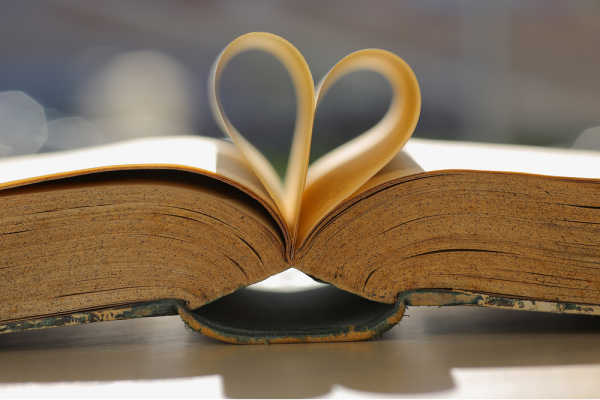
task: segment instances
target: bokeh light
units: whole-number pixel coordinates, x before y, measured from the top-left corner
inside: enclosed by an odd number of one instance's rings
[[[23,92],[19,91],[7,91],[5,92],[0,92],[0,156],[20,155],[34,153],[38,152],[46,142],[48,136],[45,113],[43,107],[32,98]]]
[[[156,51],[137,51],[118,55],[108,62],[106,66],[99,71],[82,90],[81,101],[82,114],[95,121],[109,141],[125,139],[135,137],[177,134],[191,134],[193,129],[191,122],[193,110],[192,106],[193,102],[188,90],[189,78],[187,71],[173,58]]]

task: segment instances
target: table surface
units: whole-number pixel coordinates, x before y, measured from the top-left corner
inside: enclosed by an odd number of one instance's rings
[[[62,397],[78,397],[83,394],[140,396],[167,395],[250,397],[360,397],[365,396],[424,397],[513,397],[597,397],[600,393],[600,318],[457,306],[457,307],[411,307],[402,322],[379,340],[366,342],[280,345],[228,345],[199,335],[186,329],[178,316],[98,323],[83,326],[59,328],[15,334],[0,335],[0,396],[40,395]]]
[[[406,317],[381,339],[369,342],[249,346],[224,344],[189,331],[177,316],[112,322],[0,335],[0,395],[57,397],[104,396],[121,395],[145,397],[173,395],[247,397],[386,397],[600,397],[600,318],[596,317],[462,307],[409,308]],[[448,157],[457,162],[480,159],[483,164],[500,158],[540,172],[563,174],[552,169],[561,164],[576,176],[590,172],[590,162],[598,164],[597,154],[560,151],[533,152],[526,148],[497,147],[492,157],[485,153],[490,146],[456,145],[449,155],[447,147],[424,141],[416,141],[408,148],[418,161],[446,163]],[[271,279],[264,287],[294,286],[296,281],[303,282],[300,276],[291,279]],[[424,165],[428,170],[437,166]],[[465,157],[455,157],[457,151]]]

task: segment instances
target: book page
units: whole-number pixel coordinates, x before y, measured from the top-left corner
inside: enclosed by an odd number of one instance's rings
[[[425,171],[448,169],[461,169],[515,172],[555,176],[585,178],[600,178],[600,152],[587,150],[552,148],[531,146],[437,140],[414,138],[407,143],[404,149]]]
[[[408,176],[424,172],[424,170],[421,165],[416,162],[409,152],[402,150],[383,168],[354,193],[351,197],[367,191],[391,181]]]
[[[296,244],[300,244],[323,217],[365,184],[395,157],[413,133],[419,117],[421,105],[421,96],[418,82],[410,66],[395,54],[379,49],[367,49],[352,53],[336,64],[322,80],[317,91],[317,104],[324,96],[326,92],[334,83],[345,75],[358,70],[370,70],[378,73],[388,80],[392,90],[393,96],[387,112],[377,124],[357,137],[322,157],[309,167],[306,186],[302,201],[302,207]],[[405,169],[405,165],[400,165],[400,169]]]
[[[253,32],[239,37],[225,47],[214,63],[209,81],[209,98],[214,117],[224,133],[232,139],[277,206],[293,238],[294,238],[300,212],[302,196],[305,185],[309,157],[315,106],[314,83],[307,63],[298,50],[290,43],[279,36],[263,32]],[[219,98],[218,86],[221,75],[227,64],[234,56],[249,50],[260,50],[271,54],[281,62],[290,75],[295,91],[297,109],[295,125],[285,178],[282,182],[271,164],[258,149],[244,137],[228,119]]]
[[[139,139],[91,148],[7,158],[0,160],[0,190],[33,183],[105,171],[151,169],[166,169],[187,171],[206,175],[226,182],[244,191],[262,203],[278,221],[281,226],[281,218],[277,216],[277,208],[260,182],[250,171],[242,156],[233,144],[222,140],[196,136],[170,136]]]
[[[320,218],[315,226],[303,237],[303,241],[297,245],[297,249],[299,249],[313,238],[316,232],[331,219],[336,210],[345,208],[349,204],[356,201],[364,193],[376,188],[378,189],[387,186],[387,184],[394,182],[398,179],[412,175],[418,174],[424,172],[424,170],[409,153],[403,150],[393,157],[390,162],[350,196],[338,203],[332,211],[325,216]]]
[[[226,46],[217,59],[212,70],[209,85],[209,95],[215,119],[225,133],[231,137],[275,202],[288,226],[295,244],[300,244],[325,215],[350,196],[393,159],[412,134],[420,114],[421,100],[418,82],[413,72],[406,62],[392,53],[379,49],[368,49],[355,52],[342,59],[327,73],[318,86],[315,94],[312,76],[306,62],[298,50],[290,43],[278,36],[262,32],[254,32],[241,36]],[[296,122],[285,180],[281,182],[269,161],[233,125],[227,117],[218,96],[218,80],[230,59],[247,50],[260,50],[275,56],[288,71],[294,87],[297,99]],[[356,138],[325,155],[308,168],[313,124],[316,107],[329,88],[344,76],[358,70],[370,70],[378,73],[389,81],[393,95],[388,111],[379,122]]]

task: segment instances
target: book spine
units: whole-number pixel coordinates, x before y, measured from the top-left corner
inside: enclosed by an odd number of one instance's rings
[[[349,326],[333,330],[329,329],[297,332],[251,330],[242,330],[216,324],[206,319],[186,307],[184,302],[178,300],[170,299],[84,311],[67,314],[4,322],[0,322],[0,334],[67,326],[79,325],[96,322],[173,315],[179,314],[188,328],[205,335],[225,342],[239,344],[256,344],[351,341],[367,340],[378,337],[398,323],[403,317],[406,307],[415,306],[453,306],[462,305],[515,310],[545,312],[567,314],[600,315],[600,305],[516,298],[501,295],[455,290],[433,289],[421,289],[400,293],[394,307],[385,315],[369,323],[359,326]]]
[[[4,322],[0,322],[0,334],[42,329],[48,328],[79,325],[96,322],[129,319],[170,315],[177,315],[181,300],[163,300],[125,305],[108,308],[81,311],[73,313]]]

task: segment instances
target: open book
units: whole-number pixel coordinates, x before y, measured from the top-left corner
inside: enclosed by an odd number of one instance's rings
[[[600,296],[600,180],[462,169],[423,170],[403,148],[416,126],[420,110],[420,90],[413,72],[403,60],[387,51],[372,49],[352,53],[333,67],[316,88],[304,58],[290,43],[270,33],[249,33],[228,44],[216,61],[210,77],[210,98],[216,120],[233,142],[199,137],[172,137],[145,139],[89,149],[5,159],[0,164],[0,333],[113,319],[179,314],[191,328],[225,341],[251,343],[366,339],[379,334],[399,321],[406,305],[446,305],[465,304],[545,311],[599,313]],[[281,180],[272,165],[228,120],[218,98],[218,81],[229,59],[248,49],[264,50],[279,59],[290,74],[297,98],[297,115],[286,175]],[[375,70],[389,81],[394,95],[388,111],[377,125],[308,166],[314,111],[327,89],[345,74],[359,69]],[[291,267],[327,284],[304,292],[272,293],[245,288]],[[510,171],[512,159],[505,159],[504,166]]]

